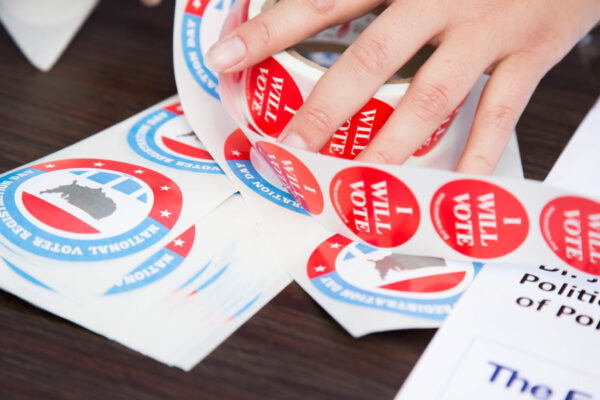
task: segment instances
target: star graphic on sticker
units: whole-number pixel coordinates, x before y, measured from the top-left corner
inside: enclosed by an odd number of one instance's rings
[[[318,266],[314,268],[316,272],[324,272],[327,268],[324,266]]]
[[[194,8],[198,9],[201,5],[201,1],[199,0],[194,0],[192,4],[193,4]]]
[[[241,152],[237,151],[238,150],[233,150],[231,153],[235,156],[241,156]]]
[[[137,169],[139,170],[135,170],[134,173],[137,174],[143,174],[145,171],[141,169]]]
[[[97,162],[93,164],[95,167],[101,167],[105,164],[101,162]]]
[[[178,238],[173,241],[174,246],[182,247],[185,242],[185,241],[181,240],[183,239]]]
[[[44,166],[46,167],[44,168],[50,169],[55,167],[55,165],[53,164],[48,164]]]
[[[160,211],[161,215],[161,217],[165,217],[167,218],[172,214],[171,212],[167,210],[162,210],[164,211]]]
[[[333,249],[338,249],[341,245],[338,243],[334,243],[329,246]]]
[[[169,191],[170,189],[170,187],[166,185],[165,186],[161,186],[160,189],[162,191]]]

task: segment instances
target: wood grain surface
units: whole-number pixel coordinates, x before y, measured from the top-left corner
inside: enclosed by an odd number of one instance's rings
[[[111,341],[34,307],[10,294],[0,291],[0,399],[333,399],[392,399],[434,334],[434,330],[414,330],[370,335],[361,339],[353,339],[295,284],[291,285],[189,373],[165,366]],[[172,36],[173,2],[169,1],[154,9],[143,8],[134,0],[104,0],[50,73],[40,73],[27,62],[5,31],[0,28],[0,172],[6,171],[60,149],[114,124],[175,93],[172,65]],[[543,179],[600,91],[583,67],[577,52],[573,52],[543,80],[518,125],[519,141],[526,177]]]

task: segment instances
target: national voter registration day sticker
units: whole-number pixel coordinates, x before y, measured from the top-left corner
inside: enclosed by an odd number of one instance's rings
[[[341,235],[334,235],[317,247],[311,255],[307,264],[307,275],[314,287],[325,295],[340,302],[436,320],[443,320],[451,310],[454,304],[481,268],[481,264],[475,263],[452,264],[441,258],[409,256],[393,253],[388,250],[378,249],[349,239]]]
[[[437,190],[431,202],[431,217],[435,228],[440,237],[451,247],[460,253],[471,257],[484,259],[500,257],[517,249],[525,240],[529,231],[529,220],[525,209],[519,200],[508,191],[492,183],[471,179],[462,179],[447,183]]]
[[[219,98],[217,87],[218,87],[218,79],[216,75],[205,66],[203,57],[207,50],[217,41],[220,29],[225,19],[235,0],[188,0],[185,8],[182,22],[181,41],[183,54],[188,70],[198,84],[208,93],[215,98]]]
[[[273,203],[292,211],[307,215],[307,213],[300,203],[288,192],[285,189],[282,182],[272,170],[270,166],[259,171],[258,164],[261,162],[266,165],[266,161],[262,161],[262,156],[257,153],[252,147],[245,135],[238,129],[231,134],[226,141],[224,147],[224,155],[229,167],[240,181],[241,181],[250,189],[257,194]]]
[[[543,237],[553,252],[568,264],[584,272],[600,276],[600,203],[588,199],[572,196],[564,196],[552,200],[544,207],[540,216],[540,225]]]
[[[145,116],[130,128],[127,138],[128,144],[136,153],[146,159],[158,164],[185,171],[219,174],[223,173],[208,151],[204,147],[191,128],[183,115],[183,110],[178,102],[155,111]]]
[[[129,255],[147,248],[167,235],[178,219],[182,208],[182,194],[180,188],[169,178],[152,170],[132,164],[108,160],[94,159],[68,159],[48,162],[20,169],[4,175],[0,182],[0,232],[8,241],[25,250],[41,256],[64,261],[96,261],[112,259]]]
[[[195,232],[195,226],[192,226],[174,240],[154,254],[130,272],[118,280],[104,295],[111,295],[125,293],[145,287],[162,279],[179,267],[187,257],[194,244]]]
[[[402,181],[390,174],[375,168],[358,166],[345,169],[336,174],[330,183],[330,198],[335,210],[342,221],[350,230],[367,243],[380,247],[390,248],[398,246],[409,240],[418,229],[420,220],[420,209],[416,198],[410,189]]]
[[[292,195],[302,206],[307,211],[311,214],[316,215],[320,214],[323,210],[324,206],[324,201],[321,189],[316,179],[309,169],[298,158],[288,151],[270,142],[261,141],[256,143],[256,147],[258,151],[269,164],[273,170],[284,184]]]

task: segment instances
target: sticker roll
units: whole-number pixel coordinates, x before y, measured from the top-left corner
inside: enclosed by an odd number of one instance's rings
[[[362,17],[344,24],[327,29],[291,48],[276,54],[247,70],[243,75],[245,90],[244,114],[255,129],[262,134],[277,138],[292,117],[308,96],[327,69],[313,60],[319,60],[326,65],[330,65],[367,27],[376,17],[376,13],[369,13]],[[383,86],[377,92],[360,110],[340,127],[320,151],[322,154],[349,159],[354,159],[368,144],[379,131],[401,100],[409,86],[413,75],[434,50],[428,45],[419,52]],[[450,135],[450,127],[464,104],[460,104],[430,136],[413,155],[413,159],[425,156],[437,145],[445,134]],[[250,0],[247,17],[252,18],[276,2],[273,0]],[[470,129],[470,119],[462,119],[452,130],[453,135],[465,136]],[[451,141],[447,141],[445,148],[447,150],[455,147]],[[421,164],[418,159],[412,163]]]
[[[274,139],[255,130],[245,114],[244,107],[246,87],[238,75],[220,75],[220,91],[223,104],[253,146],[265,159],[300,204],[329,230],[380,248],[393,249],[397,253],[470,261],[487,261],[517,263],[542,263],[555,266],[570,265],[586,273],[600,275],[600,204],[597,200],[552,187],[537,181],[495,177],[471,176],[447,171],[403,165],[370,164],[303,151],[276,143]],[[237,2],[230,20],[222,34],[226,34],[246,19],[249,4],[247,0]],[[299,73],[294,68],[308,69],[305,63],[282,63],[289,76]]]

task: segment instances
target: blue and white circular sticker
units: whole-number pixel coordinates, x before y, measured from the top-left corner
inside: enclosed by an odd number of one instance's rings
[[[283,184],[271,168],[258,152],[253,149],[250,143],[241,130],[236,130],[228,137],[224,146],[224,155],[230,168],[237,177],[250,189],[262,197],[273,203],[292,211],[302,214],[308,215],[299,202],[288,192]]]
[[[127,139],[129,146],[140,156],[157,164],[185,171],[205,173],[222,174],[223,172],[192,130],[184,116],[180,103],[175,103],[155,111],[145,116],[130,128]]]
[[[210,70],[205,66],[203,57],[205,53],[217,40],[223,24],[235,0],[188,0],[186,4],[182,21],[181,41],[183,55],[189,71],[199,85],[208,93],[215,98],[219,99],[218,90],[218,79],[214,72]]]
[[[100,159],[69,159],[53,161],[24,168],[5,174],[0,181],[0,233],[12,244],[34,254],[53,259],[68,261],[98,261],[118,258],[139,252],[154,244],[167,235],[178,219],[182,208],[182,194],[180,188],[169,178],[155,171],[132,164]]]
[[[331,237],[314,250],[307,264],[307,274],[312,283],[321,293],[340,302],[434,320],[444,320],[456,302],[481,268],[480,263],[452,263],[440,258],[410,256],[393,253],[388,250],[375,248],[349,239],[339,234]]]

